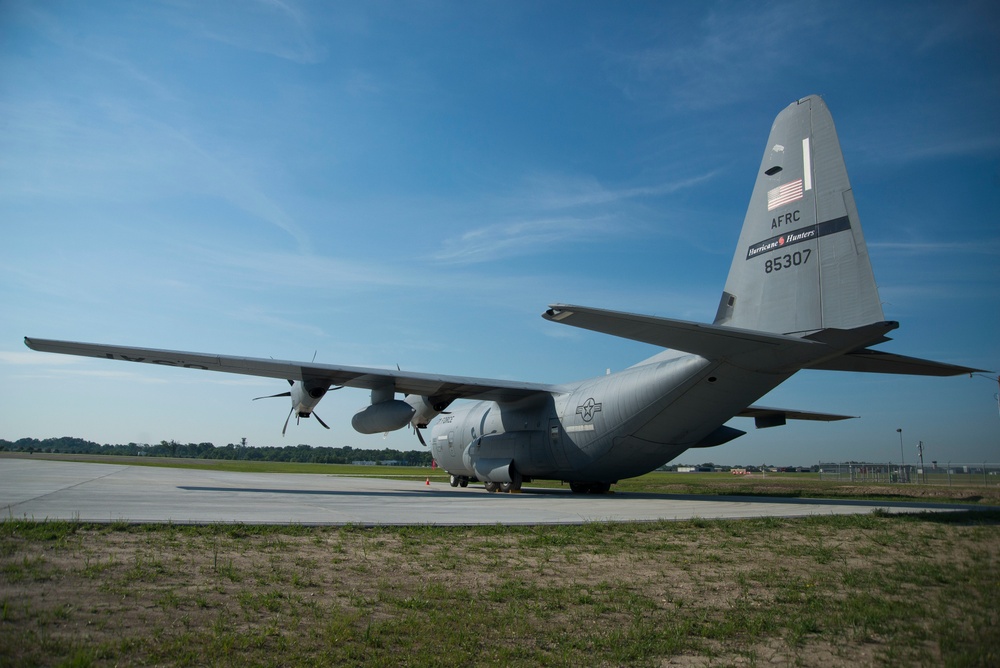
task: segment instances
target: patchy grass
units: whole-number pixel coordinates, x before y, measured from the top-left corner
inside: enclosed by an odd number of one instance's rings
[[[819,473],[769,473],[765,475],[737,476],[727,473],[696,473],[653,472],[639,477],[621,481],[613,489],[622,492],[710,495],[760,496],[794,498],[839,498],[897,500],[918,500],[940,502],[974,503],[984,505],[1000,505],[1000,485],[980,485],[956,484],[952,486],[929,484],[880,484],[820,479]]]
[[[234,525],[189,526],[10,521],[0,523],[0,661],[4,666],[153,664],[192,665],[645,665],[751,665],[769,663],[804,665],[998,665],[1000,656],[1000,513],[988,511],[906,516],[879,514],[791,519],[589,524],[580,526],[480,527],[317,528]]]

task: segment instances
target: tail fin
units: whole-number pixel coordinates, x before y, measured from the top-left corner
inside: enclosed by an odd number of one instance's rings
[[[773,124],[714,324],[776,333],[801,335],[827,328],[849,329],[885,320],[836,131],[829,110],[820,96],[809,96],[789,105],[778,115]]]

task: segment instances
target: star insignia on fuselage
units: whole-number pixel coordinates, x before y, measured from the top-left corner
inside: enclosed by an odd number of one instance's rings
[[[582,418],[585,422],[589,422],[593,419],[595,412],[598,412],[602,410],[602,404],[597,402],[592,398],[588,398],[584,404],[578,406],[576,410],[576,414],[582,414]]]

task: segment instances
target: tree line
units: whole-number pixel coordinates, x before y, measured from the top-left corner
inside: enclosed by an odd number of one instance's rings
[[[358,461],[382,463],[391,462],[402,465],[421,466],[430,466],[432,457],[430,451],[412,451],[355,449],[349,446],[339,447],[315,447],[308,445],[251,447],[243,443],[219,447],[211,443],[192,443],[182,444],[175,441],[162,441],[158,444],[101,444],[74,437],[44,439],[24,438],[14,441],[0,439],[0,451],[128,456],[168,457],[225,460],[349,464]]]

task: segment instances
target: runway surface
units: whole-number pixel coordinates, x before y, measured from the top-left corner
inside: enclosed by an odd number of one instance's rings
[[[95,522],[127,522],[222,523],[328,525],[440,525],[561,524],[603,521],[637,521],[706,518],[791,517],[817,515],[870,513],[875,507],[891,512],[952,511],[970,508],[953,504],[622,493],[594,496],[572,494],[566,489],[526,489],[520,494],[489,494],[478,484],[462,489],[439,483],[324,475],[226,472],[24,459],[0,459],[0,507],[4,519],[56,519]]]

